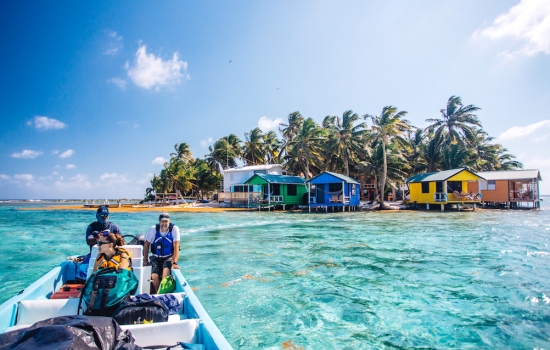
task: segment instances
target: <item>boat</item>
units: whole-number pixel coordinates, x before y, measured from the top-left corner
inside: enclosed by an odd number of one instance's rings
[[[0,305],[0,333],[4,333],[23,329],[31,326],[37,322],[60,316],[78,315],[79,291],[75,292],[71,290],[71,285],[76,279],[76,271],[80,263],[71,258],[68,258],[22,291]],[[172,294],[183,306],[183,311],[178,314],[170,315],[167,322],[161,322],[142,324],[120,325],[123,331],[129,330],[135,340],[135,344],[141,347],[151,347],[158,346],[163,349],[181,342],[189,344],[202,344],[206,350],[223,350],[232,348],[210,317],[179,270],[174,268],[172,274],[176,282],[176,288]],[[143,245],[126,245],[122,247],[131,253],[133,270],[140,283],[135,294],[150,293],[150,266],[143,266],[142,259]],[[97,255],[97,245],[92,248],[90,263],[87,274],[89,277]]]

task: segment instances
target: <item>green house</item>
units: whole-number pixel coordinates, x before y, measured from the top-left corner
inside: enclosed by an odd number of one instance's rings
[[[266,208],[270,209],[271,207],[282,206],[285,210],[287,206],[304,205],[304,197],[307,203],[307,194],[308,190],[306,182],[303,178],[296,176],[261,174],[255,174],[244,184],[253,185],[260,190],[256,192],[250,192],[248,198],[248,208]]]

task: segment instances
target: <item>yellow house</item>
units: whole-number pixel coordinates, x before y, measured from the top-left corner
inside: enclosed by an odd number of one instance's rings
[[[429,207],[430,204],[440,204],[442,211],[445,204],[474,204],[481,203],[481,195],[478,193],[473,193],[468,186],[469,183],[476,183],[481,180],[485,180],[484,178],[464,168],[460,168],[440,172],[417,174],[405,181],[409,188],[410,196],[409,202],[417,204],[425,204]]]

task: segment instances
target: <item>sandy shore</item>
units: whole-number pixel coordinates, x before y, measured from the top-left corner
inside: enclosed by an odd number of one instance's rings
[[[198,203],[193,205],[181,206],[168,206],[156,207],[138,206],[125,204],[120,207],[109,207],[109,212],[147,212],[151,211],[156,212],[215,212],[238,211],[248,210],[245,208],[227,208],[221,207],[216,203]],[[97,208],[84,207],[81,203],[80,205],[54,205],[45,207],[25,208],[20,208],[20,210],[83,210],[96,211]]]

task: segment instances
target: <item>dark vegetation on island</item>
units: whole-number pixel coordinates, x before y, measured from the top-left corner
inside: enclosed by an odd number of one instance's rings
[[[509,170],[522,168],[522,164],[501,145],[493,142],[493,138],[484,131],[476,113],[480,108],[473,105],[463,105],[460,97],[451,95],[445,108],[440,110],[441,118],[425,120],[431,125],[424,129],[413,126],[405,117],[407,113],[393,106],[385,106],[379,115],[359,115],[350,110],[344,112],[341,116],[326,116],[320,125],[311,118],[306,118],[297,111],[288,115],[288,121],[279,125],[281,140],[273,130],[265,134],[257,127],[244,134],[244,140],[233,134],[222,137],[209,147],[209,153],[202,159],[193,157],[187,143],[175,144],[170,160],[164,164],[164,169],[150,181],[152,186],[146,189],[145,200],[153,200],[158,193],[172,193],[204,199],[220,187],[222,169],[236,167],[239,162],[245,165],[282,164],[290,175],[297,175],[308,179],[324,171],[336,172],[358,179],[374,179],[376,194],[387,192],[391,184],[398,185],[412,175],[425,172],[433,172],[463,167],[473,171]],[[384,210],[384,196],[380,196],[380,208]]]

